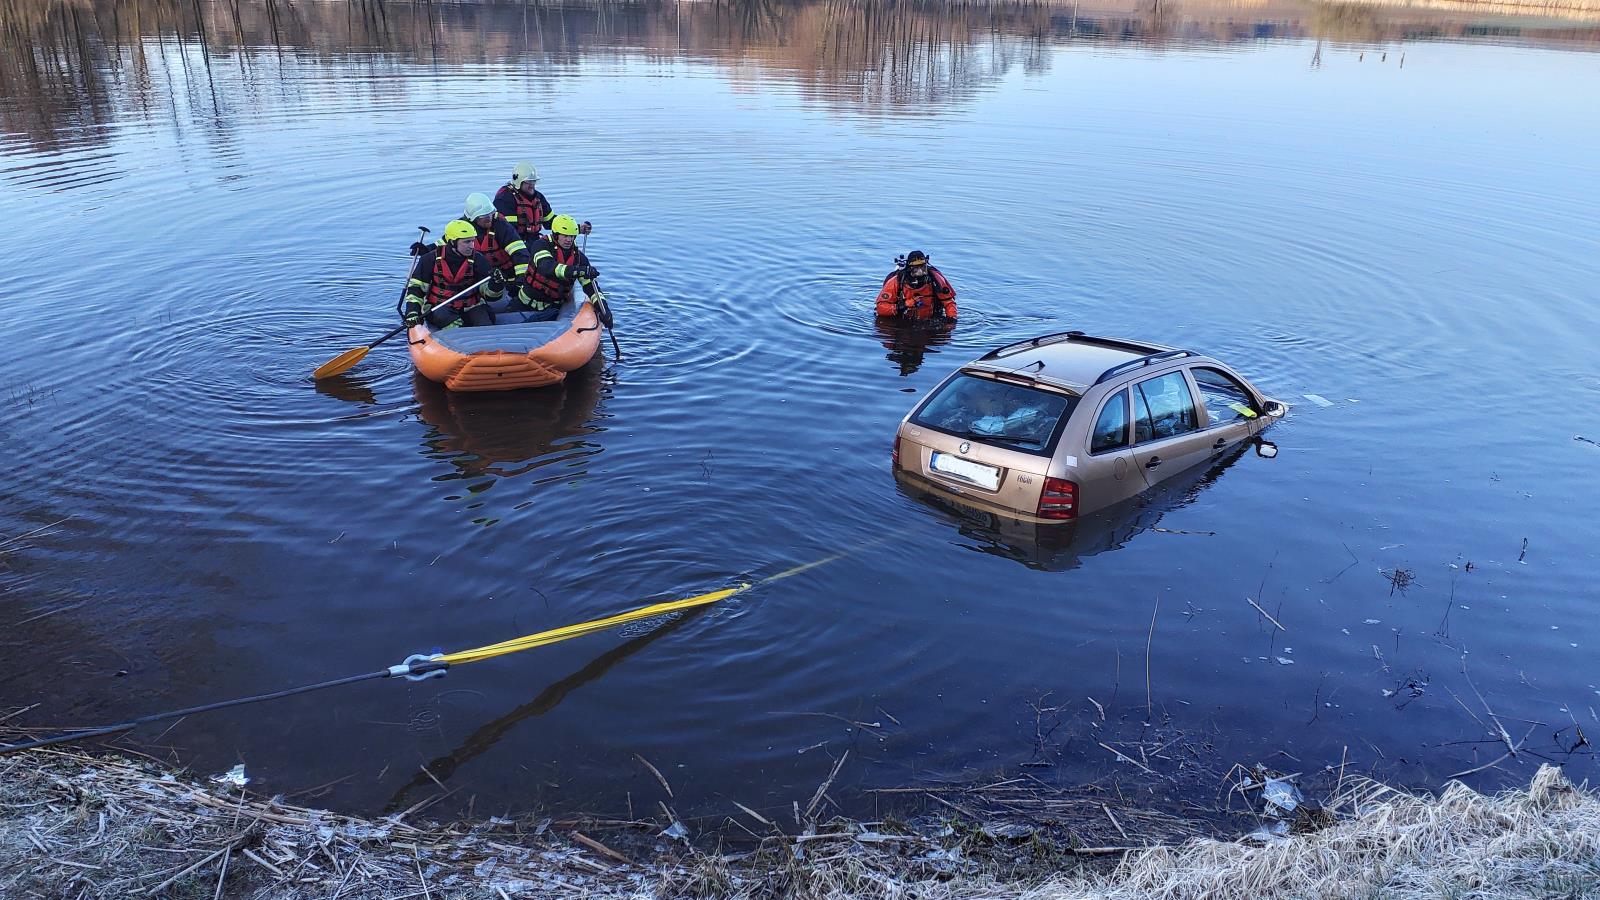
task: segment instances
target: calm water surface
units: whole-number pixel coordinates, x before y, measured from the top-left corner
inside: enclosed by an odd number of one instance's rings
[[[685,814],[789,809],[850,749],[835,795],[848,810],[871,808],[858,789],[977,775],[1034,760],[1034,702],[1066,706],[1048,776],[1073,784],[1116,769],[1089,726],[1092,696],[1127,736],[1149,719],[1209,741],[1223,761],[1348,765],[1426,787],[1500,754],[1450,692],[1476,707],[1472,684],[1534,751],[1596,775],[1571,726],[1600,732],[1595,510],[1600,436],[1600,94],[1600,28],[1580,21],[1510,20],[1311,6],[1145,11],[851,3],[518,5],[80,3],[0,12],[0,215],[12,239],[0,286],[12,326],[0,367],[0,535],[44,531],[0,546],[1,707],[40,705],[14,722],[79,725],[373,669],[419,651],[464,648],[846,555],[701,614],[476,665],[423,684],[378,683],[138,731],[133,744],[211,773],[243,760],[263,791],[296,792],[338,780],[317,802],[364,812],[410,805],[436,791],[421,765],[481,811],[650,807],[660,790],[635,753],[669,776]],[[1246,456],[1185,479],[1176,492],[1044,539],[910,498],[887,470],[892,429],[911,403],[957,364],[1001,342],[1067,327],[1149,339],[1219,354],[1292,406],[1275,461]],[[413,377],[403,346],[384,346],[343,380],[313,385],[315,365],[388,329],[416,224],[439,228],[471,190],[491,191],[526,157],[558,208],[596,223],[587,247],[615,303],[623,361],[600,360],[561,388],[493,397],[452,396]],[[876,330],[869,302],[894,256],[923,247],[960,290],[961,323],[946,340]],[[1524,778],[1538,759],[1525,755],[1474,783]],[[1287,629],[1268,626],[1245,600],[1256,597]]]

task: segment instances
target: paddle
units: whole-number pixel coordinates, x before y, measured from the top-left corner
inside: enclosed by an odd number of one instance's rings
[[[394,329],[365,346],[354,348],[343,353],[316,369],[313,374],[314,379],[319,380],[344,373],[359,363],[367,354],[372,349],[411,327],[403,323]],[[453,299],[461,297],[476,290],[489,281],[489,277],[485,277],[458,294]]]
[[[314,380],[320,380],[341,374],[349,370],[361,362],[370,350],[411,327],[403,323],[367,345],[348,350],[320,366],[313,373]],[[490,279],[486,277],[456,295],[461,298],[480,287]],[[414,275],[420,257],[413,259],[407,281]],[[420,225],[421,237],[425,239],[430,230]],[[402,286],[402,298],[406,291]]]
[[[348,350],[320,366],[313,373],[313,380],[320,380],[344,373],[360,362],[371,349],[396,335],[407,326],[403,326],[386,334],[368,345]],[[402,285],[401,296],[402,304],[410,280],[414,275],[421,254],[413,247],[413,260],[409,269],[407,282]],[[420,234],[418,243],[424,243],[430,231],[426,226],[418,226]]]
[[[622,355],[613,331],[614,318],[608,304],[605,300],[602,292],[597,285],[596,289],[602,296],[598,301],[591,299],[590,303],[595,307],[596,317],[605,328],[612,343],[617,361],[621,360]],[[588,234],[585,232],[580,249],[586,256],[586,246]]]

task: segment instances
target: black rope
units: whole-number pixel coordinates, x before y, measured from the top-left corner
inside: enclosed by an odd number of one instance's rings
[[[126,731],[144,724],[178,718],[194,714],[282,698],[328,688],[387,677],[391,674],[387,668],[373,672],[257,695],[223,701],[167,712],[152,714],[117,724],[93,729],[77,731],[18,744],[0,745],[0,756],[22,751]]]

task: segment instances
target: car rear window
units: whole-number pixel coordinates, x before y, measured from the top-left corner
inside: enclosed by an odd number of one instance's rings
[[[1043,455],[1047,454],[1061,426],[1067,419],[1078,398],[1069,395],[962,373],[934,392],[911,419],[915,424],[1000,447]]]

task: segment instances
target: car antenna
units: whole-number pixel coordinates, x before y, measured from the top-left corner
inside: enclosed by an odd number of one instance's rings
[[[1025,369],[1033,368],[1037,371],[1042,371],[1045,364],[1042,359],[1036,359],[1033,362],[1019,365],[1007,371],[1007,374],[1014,374],[1020,372]]]
[[[1041,359],[1036,359],[1035,361],[1017,366],[1010,369],[1004,370],[996,373],[997,376],[1004,376],[1015,375],[1019,373],[1024,369],[1037,367],[1037,371],[1042,371],[1045,362]]]

